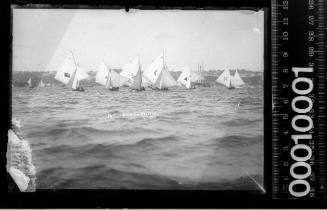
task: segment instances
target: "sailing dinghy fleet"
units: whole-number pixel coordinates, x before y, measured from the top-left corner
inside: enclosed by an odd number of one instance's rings
[[[168,90],[168,88],[175,86],[183,86],[188,89],[195,89],[196,85],[204,81],[205,80],[201,72],[192,71],[186,66],[176,81],[170,72],[165,61],[164,53],[161,53],[143,72],[140,62],[139,56],[137,56],[123,67],[121,72],[119,73],[112,69],[103,61],[99,64],[95,78],[95,82],[101,85],[106,89],[112,91],[117,91],[120,87],[125,86],[129,87],[132,91],[144,91],[146,87],[155,90]],[[87,72],[78,65],[72,52],[70,52],[67,56],[64,62],[57,72],[54,78],[66,86],[74,91],[84,91],[84,89],[80,83],[83,80],[90,78]],[[233,74],[232,76],[229,70],[224,70],[222,74],[218,78],[216,82],[227,87],[229,89],[240,88],[245,84],[236,69],[234,76]],[[48,86],[41,80],[38,85],[38,87]],[[31,77],[28,81],[28,86],[32,88]]]

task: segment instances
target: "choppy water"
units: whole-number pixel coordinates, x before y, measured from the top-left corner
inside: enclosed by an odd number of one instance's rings
[[[33,161],[36,168],[36,189],[76,188],[81,189],[118,188],[133,189],[259,189],[253,180],[262,183],[263,165],[263,88],[260,86],[229,90],[221,86],[188,90],[178,87],[165,91],[148,90],[139,92],[132,92],[125,87],[116,93],[97,87],[87,87],[85,92],[75,92],[63,87],[43,88],[13,88],[12,107],[13,118],[18,119],[22,125],[20,133],[31,145],[33,152]]]

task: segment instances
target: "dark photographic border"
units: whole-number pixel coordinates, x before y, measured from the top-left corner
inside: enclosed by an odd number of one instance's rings
[[[100,207],[121,208],[169,208],[173,207],[178,208],[187,208],[250,207],[254,205],[253,201],[261,203],[268,197],[269,188],[267,176],[269,173],[266,166],[268,162],[265,156],[264,163],[264,187],[267,191],[267,193],[257,190],[244,190],[240,191],[234,190],[223,191],[215,190],[110,190],[64,190],[38,190],[32,193],[6,193],[6,207],[49,208],[61,208],[65,207],[84,208]],[[107,4],[103,2],[97,2],[97,4],[77,1],[72,4],[48,4],[52,2],[30,2],[34,4],[25,4],[28,2],[15,1],[10,4],[9,18],[11,30],[12,23],[11,8],[67,8],[90,9],[125,9],[127,12],[130,8],[141,9],[159,9],[214,10],[264,10],[264,26],[265,30],[264,35],[264,97],[265,103],[264,111],[265,115],[264,134],[265,141],[264,146],[266,155],[267,143],[267,137],[266,132],[269,132],[269,126],[266,122],[266,114],[269,109],[266,104],[271,104],[266,101],[269,97],[267,94],[270,93],[269,64],[268,66],[269,52],[267,49],[269,17],[269,7],[261,2],[259,5],[254,2],[245,2],[241,3],[236,1],[222,2],[216,5],[203,3],[191,5],[163,2],[156,4],[145,4],[140,2],[137,4],[133,4],[126,2],[111,2]],[[7,119],[6,133],[11,124],[11,87],[7,80],[8,99],[9,103]],[[9,76],[11,82],[11,58],[12,54],[11,47],[12,35],[10,32]],[[6,182],[4,191],[7,191]],[[49,3],[45,5],[42,3]]]
[[[204,1],[158,1],[148,2],[138,1],[132,2],[124,1],[84,0],[67,1],[33,0],[26,1],[22,0],[8,2],[1,9],[1,25],[5,32],[3,35],[1,49],[3,51],[2,64],[4,75],[0,78],[2,102],[1,117],[1,149],[0,153],[1,169],[1,176],[0,180],[1,184],[0,207],[3,208],[246,208],[289,207],[310,208],[318,206],[310,202],[305,202],[298,200],[271,200],[271,193],[271,118],[271,73],[270,10],[271,4],[270,0],[223,0],[214,2],[206,0]],[[6,168],[7,132],[11,124],[11,64],[12,52],[11,45],[12,39],[11,28],[12,24],[11,9],[13,5],[17,8],[77,8],[81,9],[85,8],[102,9],[126,9],[127,12],[130,8],[141,9],[178,9],[217,10],[221,9],[226,10],[241,10],[245,9],[255,10],[264,9],[264,186],[266,193],[259,191],[229,191],[207,190],[38,190],[33,193],[7,193]]]

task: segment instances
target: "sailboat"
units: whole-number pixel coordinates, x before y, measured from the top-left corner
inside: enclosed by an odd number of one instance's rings
[[[32,84],[32,79],[30,77],[29,80],[27,82],[29,88],[34,88],[34,86]]]
[[[38,87],[45,87],[46,86],[43,82],[42,80],[41,80],[38,85]]]
[[[89,77],[85,70],[80,67],[76,62],[73,53],[71,52],[66,58],[63,64],[56,74],[55,79],[61,82],[72,89],[74,91],[84,91],[84,88],[80,85],[80,81],[84,79],[88,79]]]
[[[226,71],[225,69],[221,75],[220,75],[216,81],[217,82],[225,86],[229,89],[233,89],[234,88],[231,83],[231,75],[229,70],[227,68]]]
[[[138,55],[137,57],[134,58],[132,62],[127,63],[122,70],[123,71],[119,74],[129,79],[128,81],[128,85],[132,90],[141,91],[146,89],[142,86],[142,74],[141,67]]]
[[[191,85],[194,80],[192,82],[192,74],[189,68],[187,67],[184,68],[184,69],[177,80],[178,84],[184,85],[187,89],[193,89],[196,87]]]
[[[144,77],[147,81],[151,82],[151,88],[155,90],[168,90],[168,86],[169,87],[177,85],[176,81],[175,80],[169,72],[164,59],[164,55],[163,53],[158,57],[157,57],[143,73]]]
[[[229,89],[240,88],[244,83],[237,71],[237,69],[233,77],[232,75],[231,75],[229,70],[227,69],[228,70],[224,70],[224,72],[220,75],[216,81],[217,82],[225,86]]]
[[[115,71],[107,67],[105,63],[103,62],[102,61],[98,68],[98,71],[96,75],[96,79],[95,82],[104,86],[105,86],[105,88],[112,91],[116,91],[123,85],[128,81],[128,78],[123,76],[119,74]]]
[[[241,78],[237,70],[236,70],[234,75],[231,79],[232,86],[234,86],[236,88],[240,88],[245,84],[244,82]]]

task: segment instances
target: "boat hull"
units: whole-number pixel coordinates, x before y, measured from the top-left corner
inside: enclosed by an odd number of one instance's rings
[[[133,91],[145,91],[145,87],[141,87],[140,89],[130,89]]]
[[[170,90],[166,87],[163,88],[151,87],[152,90],[167,91]]]
[[[118,91],[119,89],[119,87],[110,87],[112,88],[108,88],[108,90],[113,91]]]
[[[85,91],[83,87],[79,87],[76,89],[71,89],[74,91],[84,92]]]

